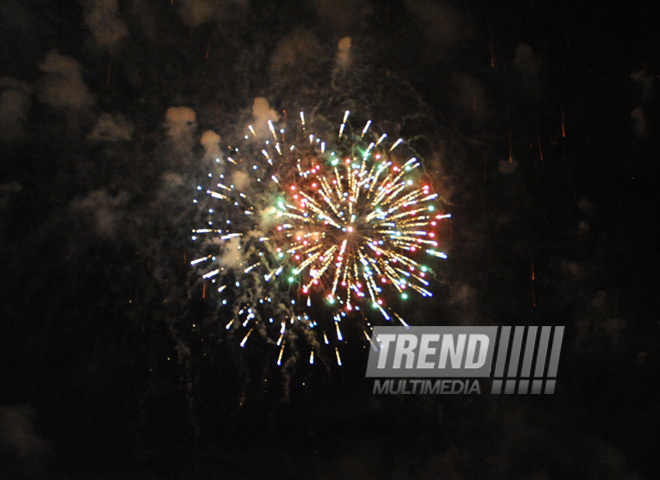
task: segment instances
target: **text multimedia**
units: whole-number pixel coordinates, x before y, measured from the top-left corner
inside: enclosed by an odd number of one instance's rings
[[[481,388],[478,380],[440,379],[375,379],[372,394],[443,394],[447,395],[468,394],[481,394]]]

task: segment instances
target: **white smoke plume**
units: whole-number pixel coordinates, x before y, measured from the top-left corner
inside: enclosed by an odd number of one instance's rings
[[[586,213],[592,213],[594,209],[594,206],[592,202],[586,197],[581,197],[578,203],[578,209]]]
[[[223,243],[224,246],[222,255],[218,259],[219,264],[227,268],[237,268],[243,263],[243,255],[240,237],[234,237]]]
[[[351,44],[352,42],[351,37],[344,37],[339,41],[337,51],[335,65],[336,70],[341,71],[347,70],[351,63]]]
[[[244,191],[250,184],[250,176],[246,173],[242,171],[235,171],[232,175],[231,180],[234,187],[240,191]]]
[[[536,55],[535,55],[531,46],[525,43],[521,43],[516,46],[515,56],[513,62],[513,66],[521,73],[531,76],[538,76],[543,66],[543,61]]]
[[[108,113],[103,113],[99,118],[94,128],[87,138],[93,142],[98,142],[103,141],[110,142],[114,142],[122,140],[126,141],[131,140],[135,128],[133,124],[129,121],[121,114],[117,114],[113,115]]]
[[[170,190],[182,187],[184,183],[183,177],[177,173],[168,171],[163,173],[161,180],[165,191],[169,193]]]
[[[633,109],[630,116],[634,121],[633,130],[637,138],[644,139],[648,137],[648,128],[644,111],[642,107],[638,107]]]
[[[96,44],[100,47],[106,49],[111,49],[120,39],[128,34],[128,29],[123,20],[119,17],[118,10],[117,0],[87,0],[83,2],[84,10],[83,14],[85,23],[90,30]]]
[[[259,213],[260,217],[260,221],[259,226],[262,231],[266,231],[272,226],[279,220],[276,215],[278,211],[274,206],[270,205],[265,208]]]
[[[211,160],[219,159],[222,160],[222,155],[221,150],[219,144],[220,140],[220,136],[212,130],[207,130],[201,135],[200,143],[205,149],[204,159]]]
[[[309,64],[317,60],[319,53],[319,45],[314,35],[311,31],[303,29],[295,29],[289,36],[285,37],[279,41],[271,57],[270,74],[275,80],[288,79],[288,80],[295,79],[305,74],[306,69]]]
[[[123,210],[128,200],[128,196],[124,191],[116,195],[110,195],[105,189],[101,189],[90,192],[86,197],[73,200],[69,206],[72,212],[77,215],[82,215],[93,219],[97,234],[101,236],[111,237],[115,235],[121,223],[124,216]]]
[[[253,127],[258,136],[263,137],[270,135],[269,128],[267,123],[269,120],[274,122],[279,119],[278,113],[270,107],[269,103],[264,97],[258,97],[253,100],[252,112],[254,119]]]
[[[522,91],[531,96],[535,96],[540,93],[542,84],[540,75],[544,65],[542,59],[534,53],[531,46],[525,43],[521,43],[517,45],[513,62],[513,68],[518,72],[521,85]]]
[[[92,97],[82,77],[82,70],[80,64],[73,58],[61,54],[56,50],[51,50],[39,65],[40,70],[44,73],[39,83],[38,94],[40,100],[47,105],[59,108],[81,108],[91,106],[94,102]]]
[[[645,67],[638,71],[631,74],[630,77],[634,82],[640,85],[641,89],[641,97],[645,100],[652,96],[653,90],[654,77],[648,73],[647,68]]]
[[[167,110],[164,125],[167,131],[167,134],[175,145],[182,150],[189,150],[194,145],[193,135],[196,125],[196,116],[195,111],[188,107],[182,106],[180,107],[171,107]]]

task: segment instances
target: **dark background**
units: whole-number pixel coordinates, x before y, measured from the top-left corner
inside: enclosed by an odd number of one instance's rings
[[[657,453],[659,356],[656,220],[660,30],[655,2],[584,5],[567,2],[307,1],[303,2],[107,0],[71,2],[1,0],[0,5],[0,296],[0,478],[425,478],[618,479],[657,478],[660,467]],[[189,235],[203,215],[190,200],[214,150],[201,136],[210,129],[220,135],[214,147],[222,149],[262,116],[251,108],[256,97],[265,98],[276,117],[302,109],[337,126],[346,108],[381,130],[405,135],[422,156],[452,219],[443,242],[450,259],[437,265],[433,300],[400,306],[412,325],[567,325],[556,393],[552,396],[374,396],[364,375],[367,352],[359,328],[347,328],[340,368],[329,348],[312,367],[303,361],[276,367],[278,349],[262,337],[240,349],[241,336],[225,332],[226,317],[213,294],[202,298],[203,282],[189,264],[196,248]],[[347,61],[337,60],[338,41],[352,38]]]

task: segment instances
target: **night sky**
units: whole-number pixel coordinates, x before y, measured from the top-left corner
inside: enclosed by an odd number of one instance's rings
[[[0,0],[0,439],[0,478],[132,479],[137,478],[377,479],[658,479],[660,328],[656,240],[660,111],[660,13],[655,1],[584,5],[566,2],[311,0],[258,2],[254,0]],[[341,367],[332,348],[321,349],[313,366],[292,348],[281,367],[276,364],[279,349],[269,337],[257,334],[241,349],[244,333],[224,329],[232,315],[190,262],[201,253],[190,232],[204,223],[205,211],[193,201],[198,183],[216,158],[224,159],[251,123],[262,129],[269,118],[282,126],[303,109],[312,123],[338,126],[346,109],[359,129],[370,118],[376,130],[404,137],[420,156],[451,220],[442,229],[447,260],[434,262],[433,298],[395,303],[411,325],[566,325],[555,395],[375,395],[365,373],[368,349],[359,324],[345,326]]]

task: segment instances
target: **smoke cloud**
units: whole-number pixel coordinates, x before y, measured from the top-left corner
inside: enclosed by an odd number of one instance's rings
[[[221,150],[219,144],[220,140],[220,136],[212,130],[207,130],[201,135],[200,143],[205,149],[204,159],[211,160],[222,159],[222,155]]]
[[[95,142],[103,141],[114,142],[122,140],[126,141],[131,140],[135,126],[121,114],[111,115],[113,114],[104,113],[99,118],[93,130],[88,136],[88,140]]]
[[[350,66],[351,60],[351,37],[344,37],[339,41],[338,46],[335,65],[337,70],[342,71],[346,70]]]
[[[519,162],[514,158],[510,160],[508,159],[499,161],[498,166],[498,171],[503,174],[507,175],[515,173],[519,166]]]
[[[13,79],[8,77],[2,77],[0,81],[0,139],[5,140],[13,140],[19,138],[23,135],[23,129],[27,120],[31,104],[30,93],[31,89],[28,84]]]
[[[51,50],[39,65],[40,70],[44,73],[39,85],[38,94],[40,101],[55,108],[80,108],[92,106],[94,101],[83,79],[81,66],[75,59],[61,54],[56,50]]]
[[[370,13],[372,9],[368,2],[361,0],[314,0],[313,5],[319,17],[330,24],[335,30],[345,30],[352,26]]]
[[[118,12],[117,0],[88,0],[84,2],[84,20],[92,35],[96,44],[100,47],[106,49],[112,48],[120,39],[128,34],[128,29],[123,20],[119,17]]]
[[[637,138],[644,139],[648,137],[648,128],[643,108],[639,107],[633,109],[630,115],[634,122],[633,125],[633,130]]]
[[[405,8],[418,19],[420,26],[426,37],[432,45],[436,55],[453,46],[460,41],[466,38],[469,34],[469,27],[463,17],[452,7],[443,3],[438,3],[431,0],[405,0]]]
[[[21,406],[17,407],[0,407],[0,459],[2,463],[1,467],[6,478],[36,478],[42,475],[45,457],[49,450],[50,446],[36,431],[34,423],[34,410],[28,407]]]
[[[531,46],[525,43],[521,43],[517,45],[513,62],[513,66],[521,73],[532,76],[537,76],[540,72],[543,66],[543,62],[539,57],[535,55]]]
[[[244,191],[250,184],[250,176],[246,173],[242,171],[235,171],[232,175],[231,180],[233,185],[240,191]]]
[[[652,75],[649,74],[646,68],[643,68],[638,71],[631,74],[630,78],[641,87],[641,97],[645,100],[652,96],[654,79]]]
[[[113,196],[104,189],[100,189],[89,193],[86,197],[73,200],[70,205],[70,209],[74,214],[84,216],[92,219],[98,235],[107,237],[111,237],[115,235],[124,215],[124,209],[129,195],[123,192]]]
[[[188,107],[182,106],[180,107],[171,107],[167,110],[164,125],[167,131],[167,134],[176,146],[181,150],[190,150],[194,143],[193,136],[196,125],[196,116],[195,111]]]
[[[318,57],[319,49],[319,45],[317,40],[311,31],[303,29],[297,29],[292,33],[279,41],[271,57],[270,74],[276,81],[284,79],[289,81],[294,80],[305,75],[306,70],[311,63],[315,62]]]
[[[243,260],[241,241],[239,237],[234,237],[224,242],[223,254],[218,259],[219,264],[227,268],[237,268],[242,264]]]
[[[212,22],[216,22],[221,23],[231,18],[244,13],[248,5],[247,0],[182,0],[179,4],[179,13],[184,23],[191,28],[195,28],[205,23]]]
[[[269,121],[277,121],[279,117],[278,113],[270,107],[269,103],[264,97],[258,97],[253,100],[252,113],[254,118],[254,122],[253,126],[258,136],[262,137],[270,134],[267,122]]]

